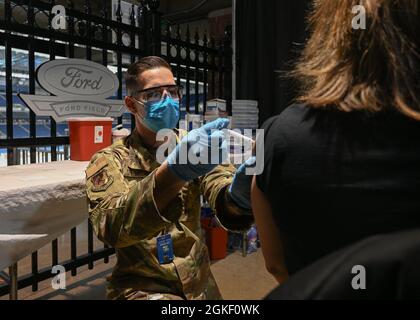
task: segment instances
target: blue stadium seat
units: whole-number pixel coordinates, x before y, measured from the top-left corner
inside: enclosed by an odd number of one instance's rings
[[[19,125],[13,125],[13,137],[18,139],[21,138],[28,138],[29,136],[29,132],[25,131],[23,127]]]
[[[44,125],[37,125],[36,128],[37,137],[50,137],[50,128]]]
[[[4,124],[0,124],[0,136],[2,137],[4,136],[5,138],[7,130],[6,128],[6,125]]]
[[[57,126],[57,136],[68,136],[68,131],[67,133],[68,127],[67,123],[58,123]]]

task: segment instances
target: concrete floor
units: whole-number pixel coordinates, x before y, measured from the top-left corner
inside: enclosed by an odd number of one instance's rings
[[[245,257],[239,251],[229,254],[225,259],[213,262],[211,268],[218,284],[223,297],[227,300],[256,300],[261,299],[276,287],[276,282],[272,276],[266,271],[262,254],[260,249],[256,252],[250,254]],[[79,268],[77,276],[72,277],[69,272],[66,275],[66,280],[67,286],[65,290],[53,290],[51,287],[51,280],[46,280],[39,283],[39,288],[37,292],[32,292],[31,288],[26,288],[19,291],[19,299],[25,299],[32,300],[36,299],[49,300],[100,300],[105,298],[106,277],[110,274],[115,263],[115,256],[113,256],[107,265],[101,260],[96,262],[93,270],[88,270],[87,266]],[[77,228],[78,238],[78,255],[86,253],[87,241],[82,236],[87,234],[87,225],[83,224]],[[59,261],[63,261],[69,259],[69,251],[68,244],[70,241],[68,233],[59,239],[59,250],[60,254]],[[51,247],[47,246],[38,251],[40,269],[51,264]],[[31,261],[30,256],[19,262],[19,277],[30,272]],[[96,240],[95,243],[95,249],[102,247],[102,243]],[[9,296],[2,296],[0,300],[6,300]]]
[[[264,267],[264,262],[260,249],[256,252],[245,256],[244,258],[240,252],[235,252],[229,255],[224,259],[213,263],[211,268],[221,291],[223,298],[227,300],[258,300],[264,298],[270,291],[276,287],[276,281],[267,272]],[[26,288],[19,291],[19,299],[24,300],[101,300],[105,298],[106,277],[111,273],[115,260],[115,256],[110,258],[110,262],[105,265],[102,261],[95,263],[94,270],[89,270],[85,267],[80,268],[77,276],[73,277],[68,272],[66,278],[67,286],[65,290],[53,290],[50,285],[51,280],[42,281],[39,285],[39,290],[33,293],[30,288]],[[2,296],[0,300],[8,299],[8,296]]]

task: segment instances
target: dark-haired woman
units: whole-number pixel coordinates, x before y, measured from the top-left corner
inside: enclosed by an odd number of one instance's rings
[[[254,178],[252,189],[253,210],[258,227],[267,268],[279,282],[324,256],[339,249],[370,236],[420,227],[420,5],[418,0],[316,0],[310,17],[311,35],[294,75],[302,84],[302,93],[299,102],[265,123],[265,154],[264,173]],[[360,4],[365,7],[366,29],[353,29],[352,22],[355,16],[351,8]]]

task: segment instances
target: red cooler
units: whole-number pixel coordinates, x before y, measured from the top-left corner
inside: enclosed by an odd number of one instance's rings
[[[105,148],[112,144],[112,129],[113,119],[101,117],[95,118],[89,117],[91,118],[74,118],[68,119],[70,140],[70,159],[76,161],[89,161],[96,152]]]

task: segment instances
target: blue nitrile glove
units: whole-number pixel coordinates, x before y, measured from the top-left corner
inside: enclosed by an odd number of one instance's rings
[[[200,128],[190,131],[181,141],[167,158],[168,168],[180,178],[185,181],[190,181],[196,178],[204,175],[208,173],[218,165],[226,161],[228,156],[227,143],[225,139],[225,134],[220,130],[227,128],[229,124],[229,120],[220,118],[207,124]],[[197,155],[193,158],[191,155]]]
[[[255,166],[256,157],[254,156],[243,163],[237,170],[234,176],[233,181],[229,189],[230,194],[235,203],[240,207],[246,209],[251,209],[250,198],[250,192],[253,175],[246,175],[246,168],[251,168]]]

